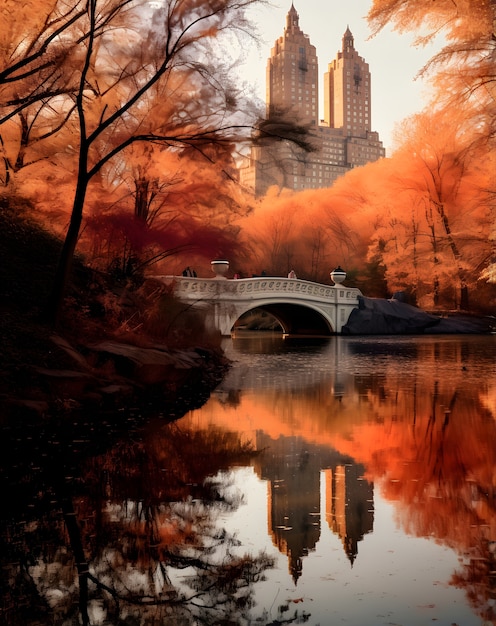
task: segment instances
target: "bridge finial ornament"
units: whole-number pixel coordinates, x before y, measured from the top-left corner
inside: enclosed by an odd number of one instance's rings
[[[333,282],[337,285],[343,283],[346,277],[346,272],[338,265],[330,274],[330,276]]]
[[[224,259],[215,259],[211,261],[211,266],[212,270],[215,274],[215,278],[220,279],[226,279],[226,275],[229,269],[229,261]]]

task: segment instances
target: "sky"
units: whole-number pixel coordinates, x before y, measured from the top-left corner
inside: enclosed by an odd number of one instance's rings
[[[377,131],[389,156],[392,151],[392,136],[395,124],[410,115],[421,111],[428,104],[428,82],[416,77],[417,73],[440,46],[440,41],[426,48],[413,46],[414,33],[399,34],[388,27],[370,40],[371,32],[365,17],[371,5],[371,0],[294,0],[294,5],[299,15],[300,27],[316,48],[319,64],[320,117],[323,117],[322,94],[323,74],[342,46],[342,37],[348,25],[354,37],[355,48],[370,66],[372,90],[372,130]],[[258,50],[255,44],[247,51],[247,59],[240,69],[242,79],[255,88],[257,95],[265,102],[265,77],[266,63],[276,39],[283,34],[287,14],[291,6],[291,0],[272,0],[269,6],[259,7],[251,12],[252,18],[257,26],[262,41]]]

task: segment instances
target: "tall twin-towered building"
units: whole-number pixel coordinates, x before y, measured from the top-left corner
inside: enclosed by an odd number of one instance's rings
[[[376,132],[371,131],[371,79],[368,65],[355,49],[353,35],[348,27],[344,33],[341,50],[329,65],[324,76],[324,116],[319,121],[319,100],[318,61],[315,47],[300,28],[298,14],[293,4],[287,15],[284,34],[276,40],[267,64],[266,91],[266,118],[276,120],[282,116],[309,127],[309,139],[315,149],[309,152],[289,141],[261,141],[252,147],[250,155],[240,169],[240,181],[258,196],[263,195],[272,186],[295,190],[329,187],[340,176],[349,170],[385,156],[385,150]]]

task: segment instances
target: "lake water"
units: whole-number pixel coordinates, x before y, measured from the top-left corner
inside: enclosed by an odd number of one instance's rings
[[[3,577],[10,589],[3,596],[2,614],[13,624],[178,624],[292,624],[366,626],[473,625],[496,624],[496,336],[367,337],[333,337],[327,340],[285,340],[279,336],[250,334],[224,343],[234,366],[204,406],[169,424],[160,418],[131,424],[127,435],[116,434],[107,449],[84,456],[76,468],[58,457],[49,471],[43,467],[43,450],[33,462],[45,482],[26,492],[22,506],[15,507],[12,521],[3,523],[2,536],[10,552],[2,557]],[[79,586],[75,567],[78,559],[82,582]]]
[[[188,416],[183,422],[193,429],[218,428],[235,431],[262,452],[251,464],[230,470],[226,479],[244,495],[243,504],[222,520],[226,528],[238,536],[245,550],[264,550],[275,559],[275,568],[266,572],[267,580],[254,585],[255,614],[263,608],[267,623],[279,623],[297,613],[310,624],[391,625],[496,623],[496,345],[494,337],[446,337],[336,338],[312,345],[265,340],[238,339],[228,348],[235,367],[204,407]]]

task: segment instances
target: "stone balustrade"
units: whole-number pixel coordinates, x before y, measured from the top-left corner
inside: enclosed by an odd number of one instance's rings
[[[292,300],[327,300],[333,303],[341,302],[352,303],[357,303],[360,290],[340,285],[325,285],[304,280],[278,277],[261,277],[235,280],[219,279],[214,278],[210,279],[187,277],[179,277],[167,276],[158,278],[169,283],[174,282],[176,295],[181,299],[210,298],[220,297],[224,300],[235,299],[249,299],[267,296],[288,297]]]

